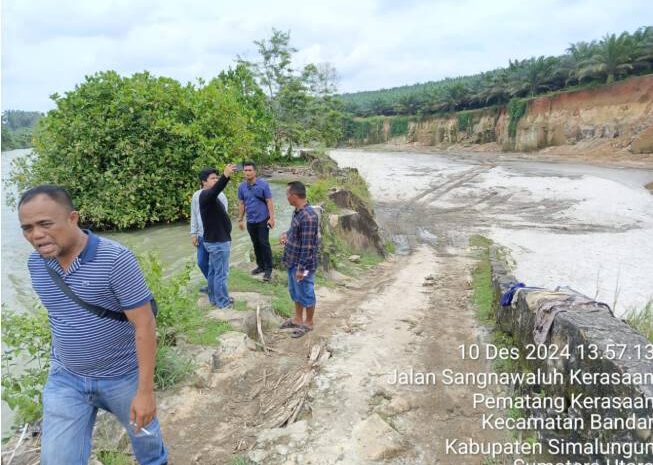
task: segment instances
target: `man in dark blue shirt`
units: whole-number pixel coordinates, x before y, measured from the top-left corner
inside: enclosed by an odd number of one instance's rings
[[[269,230],[275,226],[275,215],[271,191],[267,182],[256,177],[256,165],[252,162],[246,162],[242,165],[245,179],[239,186],[238,193],[239,203],[239,229],[244,230],[244,216],[247,215],[247,229],[253,244],[257,265],[252,274],[264,273],[263,280],[270,281],[272,271],[272,253],[269,238]]]

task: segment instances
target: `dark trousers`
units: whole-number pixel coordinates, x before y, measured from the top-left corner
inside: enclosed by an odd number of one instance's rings
[[[267,220],[263,221],[258,223],[247,223],[247,227],[254,249],[257,265],[261,269],[265,271],[272,271],[272,253],[269,238],[269,229],[267,225]]]

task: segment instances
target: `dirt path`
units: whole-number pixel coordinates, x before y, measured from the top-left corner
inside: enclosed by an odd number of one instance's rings
[[[382,264],[361,280],[335,292],[322,288],[318,310],[318,328],[301,340],[293,340],[281,332],[265,335],[275,352],[268,357],[257,351],[229,359],[214,373],[208,373],[203,388],[191,387],[167,402],[163,422],[172,453],[172,463],[224,464],[240,453],[261,464],[350,464],[385,463],[408,464],[438,463],[442,464],[481,463],[482,457],[444,455],[445,438],[497,440],[480,428],[480,410],[471,409],[472,387],[443,386],[439,380],[441,371],[446,368],[458,371],[485,371],[488,367],[459,360],[457,349],[458,344],[476,342],[479,333],[470,304],[469,270],[473,263],[463,251],[440,253],[424,244],[408,256],[397,257]],[[436,373],[437,384],[391,384],[397,373],[411,372]],[[286,427],[274,428],[276,422],[297,404],[299,398],[302,402],[293,423]],[[315,364],[306,359],[311,348],[319,347],[331,357]],[[308,379],[294,395],[291,391]]]

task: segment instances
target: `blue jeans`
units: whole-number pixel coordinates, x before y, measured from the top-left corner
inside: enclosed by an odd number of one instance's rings
[[[230,250],[231,242],[204,242],[203,244],[206,250],[209,254],[208,291],[209,301],[214,305],[220,308],[224,308],[230,304],[227,283],[228,279]]]
[[[43,392],[44,417],[41,447],[41,465],[87,465],[91,452],[91,442],[93,429],[98,409],[101,408],[114,414],[128,432],[134,454],[140,465],[161,465],[167,463],[168,455],[164,445],[158,420],[155,418],[146,428],[151,435],[146,435],[141,431],[137,435],[129,424],[131,403],[137,390],[138,378],[137,372],[117,378],[95,378],[76,375],[66,370],[57,361],[52,361],[47,383]]]
[[[200,236],[198,236],[197,259],[197,264],[205,278],[208,279],[209,265],[209,254],[203,245],[203,238]]]

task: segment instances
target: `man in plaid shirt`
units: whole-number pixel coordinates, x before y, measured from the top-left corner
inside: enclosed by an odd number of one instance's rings
[[[306,199],[306,188],[300,181],[289,182],[286,192],[288,201],[295,209],[289,230],[281,235],[280,241],[284,248],[282,261],[288,268],[288,284],[290,296],[295,304],[295,316],[282,324],[281,328],[293,328],[292,337],[300,337],[312,330],[316,301],[314,289],[314,277],[317,266],[319,220],[317,215]]]

